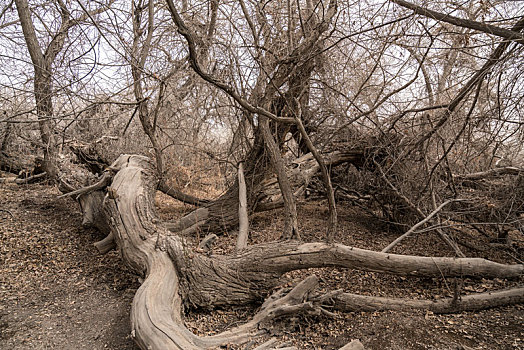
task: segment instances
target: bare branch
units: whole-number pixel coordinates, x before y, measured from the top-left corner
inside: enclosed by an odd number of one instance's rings
[[[416,13],[436,20],[441,21],[455,25],[476,30],[489,34],[495,35],[516,42],[520,44],[524,44],[524,35],[523,35],[514,29],[510,30],[479,22],[467,19],[464,19],[437,12],[408,2],[403,0],[390,0],[393,2],[401,6],[412,10]]]
[[[320,298],[321,304],[328,305],[336,310],[347,312],[357,311],[360,312],[366,311],[399,310],[415,310],[420,309],[427,310],[437,313],[454,313],[464,311],[473,311],[502,306],[523,303],[524,301],[524,288],[513,288],[513,289],[469,295],[458,298],[448,298],[436,300],[416,300],[408,299],[367,296],[336,291],[328,293]]]
[[[459,199],[455,199],[457,200],[448,200],[443,203],[430,213],[427,217],[420,221],[412,227],[405,233],[400,236],[396,239],[394,241],[381,251],[383,253],[387,253],[388,252],[403,240],[411,235],[417,229],[421,226],[427,222],[434,216],[443,208],[448,204],[457,201],[459,201]]]
[[[457,175],[453,176],[461,180],[478,180],[488,178],[497,177],[503,175],[518,175],[524,172],[524,168],[512,167],[503,167],[499,168],[496,168],[481,172],[472,173],[468,174]]]
[[[185,38],[188,44],[190,64],[197,74],[206,81],[214,85],[228,94],[238,103],[247,110],[252,113],[255,113],[266,117],[275,121],[286,123],[293,123],[295,119],[287,117],[279,117],[263,108],[258,106],[254,106],[236,92],[236,90],[231,86],[208,73],[206,73],[200,65],[198,60],[195,40],[192,33],[180,16],[172,0],[166,0],[174,22],[176,25],[180,34]]]

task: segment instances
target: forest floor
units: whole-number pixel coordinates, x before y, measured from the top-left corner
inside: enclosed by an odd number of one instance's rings
[[[137,349],[130,336],[129,314],[131,301],[139,284],[137,277],[129,272],[115,251],[102,255],[98,254],[92,243],[103,238],[96,230],[82,228],[78,205],[71,198],[58,199],[59,191],[47,185],[30,185],[0,184],[0,349]],[[437,315],[427,312],[358,312],[338,314],[334,318],[298,316],[275,322],[270,328],[271,335],[291,342],[300,349],[337,349],[353,339],[359,339],[367,349],[524,349],[524,305],[518,305],[475,312],[466,312],[450,315]],[[523,278],[516,280],[494,279],[487,280],[430,278],[411,278],[350,270],[330,269],[311,269],[286,275],[282,284],[290,287],[311,273],[320,276],[322,290],[340,289],[366,295],[435,299],[453,296],[455,284],[461,285],[464,294],[501,289],[523,284]],[[340,230],[337,241],[361,248],[380,250],[400,234],[388,229],[358,209],[341,204],[339,208]],[[240,323],[256,311],[253,306],[232,310],[218,310],[214,312],[191,312],[187,317],[186,326],[197,334],[214,334]],[[489,245],[489,237],[469,231],[456,238],[469,246],[474,245],[483,250],[461,247],[469,257],[482,257],[504,263],[518,263],[524,247],[522,236],[514,236],[514,249],[507,250]],[[324,200],[299,204],[301,234],[304,241],[318,241],[323,239],[327,210]],[[278,239],[282,225],[281,214],[279,210],[255,215],[251,224],[251,243]],[[431,256],[452,254],[434,234],[427,233],[407,240],[394,252]],[[174,219],[191,209],[159,194],[157,200],[161,218]],[[236,238],[232,232],[220,237],[214,249],[215,254],[230,252]]]

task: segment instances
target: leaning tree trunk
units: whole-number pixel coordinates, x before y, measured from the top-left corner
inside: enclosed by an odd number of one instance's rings
[[[84,213],[90,213],[90,221],[101,220],[107,224],[124,260],[132,270],[145,278],[134,299],[131,313],[132,335],[142,349],[206,349],[228,344],[243,343],[261,334],[260,324],[289,313],[304,312],[318,313],[321,306],[308,299],[319,282],[313,275],[298,285],[288,294],[278,292],[265,302],[258,313],[247,323],[214,336],[198,338],[183,325],[182,306],[213,308],[217,306],[245,304],[265,298],[270,290],[276,286],[281,275],[288,271],[316,267],[343,267],[403,275],[424,276],[518,277],[524,272],[524,265],[504,265],[481,259],[466,259],[406,256],[369,251],[337,244],[288,242],[275,242],[251,246],[231,256],[203,255],[177,235],[173,235],[157,217],[154,206],[154,197],[158,181],[153,163],[148,158],[141,156],[122,155],[106,172],[105,179],[81,195]],[[99,191],[108,178],[112,178],[110,186],[106,188],[105,198],[101,200]],[[89,205],[102,205],[102,210],[90,210]],[[87,200],[92,196],[97,196],[92,200]]]

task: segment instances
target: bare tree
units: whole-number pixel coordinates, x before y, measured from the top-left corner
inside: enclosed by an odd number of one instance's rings
[[[106,10],[107,5],[101,7],[91,12],[83,14],[78,18],[71,18],[71,14],[66,5],[63,1],[58,1],[57,6],[60,13],[60,26],[56,32],[51,33],[52,38],[46,47],[42,48],[38,40],[33,23],[31,19],[31,12],[27,0],[15,1],[24,36],[34,69],[34,93],[36,101],[36,110],[38,117],[41,137],[44,148],[44,168],[51,178],[57,178],[58,174],[57,162],[58,152],[58,146],[52,122],[54,116],[53,103],[53,79],[52,75],[54,62],[57,56],[63,48],[69,31],[75,25],[83,21],[88,17]]]

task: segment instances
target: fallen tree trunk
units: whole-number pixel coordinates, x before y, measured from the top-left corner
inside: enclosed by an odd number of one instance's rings
[[[169,233],[159,222],[155,215],[153,196],[155,189],[155,173],[151,163],[147,158],[138,156],[122,156],[112,165],[116,169],[120,169],[115,176],[105,201],[104,212],[110,219],[112,232],[124,260],[135,272],[145,277],[144,282],[135,295],[131,312],[132,334],[138,345],[144,349],[207,349],[231,343],[243,343],[256,336],[261,334],[258,325],[279,316],[300,311],[310,312],[315,309],[312,303],[304,302],[305,298],[319,282],[316,278],[308,278],[285,296],[281,293],[270,299],[262,307],[252,320],[243,325],[211,337],[199,337],[188,331],[183,322],[181,313],[182,305],[187,293],[184,289],[185,281],[191,278],[193,272],[183,269],[197,254],[180,239],[175,236],[171,236],[170,252],[166,251],[164,243]],[[176,243],[181,254],[173,259],[173,246]],[[180,261],[186,261],[185,265],[179,266]]]
[[[329,305],[332,309],[345,312],[350,312],[394,310],[403,310],[420,309],[427,310],[437,313],[452,313],[464,311],[472,311],[520,303],[524,303],[524,288],[513,288],[513,289],[463,296],[456,299],[452,298],[448,298],[437,300],[420,300],[367,296],[336,291],[328,293],[320,298],[321,305]]]
[[[206,349],[228,344],[243,343],[261,334],[259,325],[280,316],[298,312],[317,313],[322,312],[319,306],[307,299],[319,281],[311,276],[286,295],[281,291],[267,300],[252,320],[243,325],[211,337],[197,337],[184,326],[182,315],[182,306],[212,308],[222,305],[238,305],[263,300],[278,283],[281,275],[288,271],[313,267],[325,267],[334,266],[405,275],[424,276],[454,276],[517,277],[524,271],[524,265],[504,265],[482,259],[439,258],[395,255],[354,248],[338,244],[287,242],[275,242],[250,246],[235,255],[220,256],[201,254],[177,235],[173,235],[157,217],[154,205],[154,196],[157,186],[156,172],[153,164],[147,157],[122,155],[111,167],[115,174],[102,202],[103,209],[97,212],[108,225],[122,257],[129,267],[145,279],[133,301],[131,315],[133,337],[142,349]],[[84,201],[95,194],[100,201],[99,190],[85,194],[77,192]],[[96,223],[100,219],[92,218]]]
[[[35,175],[24,178],[13,177],[5,178],[0,178],[0,183],[14,183],[19,185],[26,184],[36,183],[37,182],[42,181],[46,178],[47,174],[46,172],[45,172]]]

